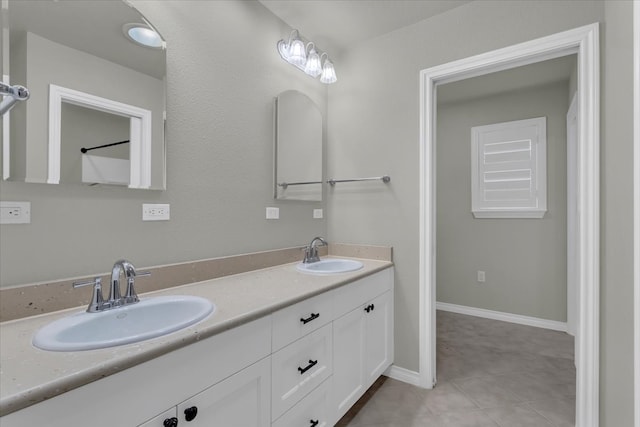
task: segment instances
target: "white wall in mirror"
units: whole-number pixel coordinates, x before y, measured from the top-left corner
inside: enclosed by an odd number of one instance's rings
[[[276,99],[275,162],[274,172],[275,178],[274,193],[275,199],[321,201],[323,188],[322,182],[323,176],[323,117],[318,107],[306,94],[293,90],[289,90],[278,95]]]

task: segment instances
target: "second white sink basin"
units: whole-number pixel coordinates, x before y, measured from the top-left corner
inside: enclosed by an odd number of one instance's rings
[[[345,259],[324,259],[313,263],[300,263],[295,267],[301,272],[313,274],[333,274],[350,272],[359,270],[363,267],[363,263],[355,260]]]
[[[96,313],[77,313],[55,321],[43,327],[34,335],[33,344],[40,349],[54,351],[72,351],[97,349],[133,343],[168,334],[190,326],[204,319],[215,311],[215,305],[205,298],[190,296],[160,296],[143,299],[138,303]]]

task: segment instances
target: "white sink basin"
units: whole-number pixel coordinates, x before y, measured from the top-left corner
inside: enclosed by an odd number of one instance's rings
[[[143,299],[138,303],[96,313],[77,313],[55,321],[43,327],[34,335],[33,344],[40,349],[55,351],[68,351],[89,350],[110,347],[137,342],[168,334],[190,326],[204,319],[215,311],[215,305],[206,299],[193,296],[159,296]]]
[[[346,259],[324,259],[313,263],[301,263],[296,266],[297,269],[302,272],[312,274],[333,274],[357,271],[363,267],[363,263],[358,261]]]

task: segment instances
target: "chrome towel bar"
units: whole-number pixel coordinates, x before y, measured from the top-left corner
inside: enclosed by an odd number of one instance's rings
[[[385,183],[389,183],[391,180],[390,176],[386,175],[378,177],[359,178],[351,179],[345,179],[341,180],[331,179],[327,180],[327,184],[328,183],[332,186],[333,186],[337,183],[346,182],[352,182],[369,181],[380,180]]]
[[[319,184],[322,184],[322,181],[313,181],[311,182],[296,182],[290,183],[284,182],[276,184],[284,189],[285,189],[289,186],[302,185]]]

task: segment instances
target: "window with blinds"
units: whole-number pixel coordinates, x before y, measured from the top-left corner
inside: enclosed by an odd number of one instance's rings
[[[471,159],[472,211],[475,218],[542,218],[546,211],[546,117],[528,119],[475,127],[471,128]]]

